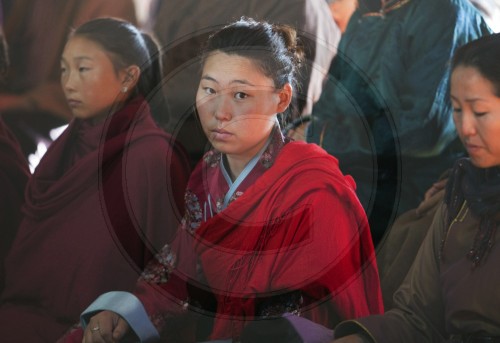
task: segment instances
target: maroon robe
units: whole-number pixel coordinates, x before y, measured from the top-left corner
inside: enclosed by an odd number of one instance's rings
[[[24,190],[30,174],[27,161],[22,152],[16,140],[0,118],[0,263],[2,266],[6,255],[11,245],[17,231],[21,217],[21,208],[24,198]],[[4,283],[3,274],[3,267],[0,267],[0,291]]]
[[[26,193],[25,216],[6,262],[6,287],[1,297],[0,318],[0,337],[7,342],[54,342],[73,324],[79,321],[79,315],[93,299],[104,292],[112,290],[131,290],[145,264],[172,236],[182,215],[182,196],[189,174],[187,161],[181,148],[174,144],[173,138],[157,128],[150,115],[149,108],[142,98],[136,98],[113,115],[97,124],[76,119],[46,153],[28,185]]]

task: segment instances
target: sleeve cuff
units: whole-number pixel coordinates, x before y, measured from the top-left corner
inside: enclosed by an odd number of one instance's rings
[[[151,322],[142,304],[138,298],[131,293],[115,291],[116,292],[109,292],[102,295],[93,302],[81,315],[81,323],[84,328],[86,327],[91,317],[97,313],[106,310],[115,312],[125,319],[142,343],[154,342],[160,338],[158,332]]]
[[[339,323],[335,328],[334,333],[334,338],[336,339],[350,335],[354,335],[355,334],[361,336],[364,342],[371,343],[377,343],[374,337],[370,333],[360,322],[353,320],[350,320]]]
[[[319,324],[313,322],[305,318],[301,317],[288,313],[282,315],[292,326],[301,338],[302,342],[307,343],[314,343],[331,342],[333,338],[333,331]]]

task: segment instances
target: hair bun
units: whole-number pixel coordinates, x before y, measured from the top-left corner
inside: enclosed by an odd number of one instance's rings
[[[297,68],[302,64],[305,54],[303,45],[298,37],[297,32],[294,28],[288,25],[282,24],[273,24],[272,27],[274,32],[280,36],[283,40],[286,48],[290,56],[294,61]]]

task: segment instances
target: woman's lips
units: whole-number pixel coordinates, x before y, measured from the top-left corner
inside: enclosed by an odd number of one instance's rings
[[[471,144],[466,144],[466,148],[469,153],[470,154],[474,154],[478,152],[480,149],[481,151],[481,147],[477,145]]]
[[[81,103],[81,101],[73,99],[69,99],[67,100],[69,107],[73,108],[78,107]]]
[[[226,140],[232,136],[233,136],[233,134],[223,129],[214,129],[213,131],[212,129],[213,139],[218,140]]]

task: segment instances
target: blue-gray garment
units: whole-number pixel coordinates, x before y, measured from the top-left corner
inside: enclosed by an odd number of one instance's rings
[[[394,137],[397,141],[396,153],[417,157],[436,156],[456,137],[449,98],[449,78],[447,65],[456,47],[491,32],[475,8],[466,0],[410,0],[409,2],[383,16],[370,15],[361,1],[360,8],[353,16],[340,43],[338,54],[330,66],[328,81],[318,102],[313,109],[314,121],[309,131],[309,141],[319,143],[322,130],[327,125],[322,146],[331,153],[363,152],[372,156],[375,152],[382,154],[394,151]]]
[[[312,114],[313,120],[307,131],[307,141],[320,144],[327,151],[338,158],[343,172],[353,176],[357,184],[357,193],[369,216],[371,226],[379,229],[381,235],[394,216],[418,205],[425,192],[443,171],[451,167],[455,159],[464,152],[462,146],[457,142],[449,96],[449,62],[456,48],[491,31],[477,10],[466,0],[399,0],[387,1],[386,8],[394,8],[380,16],[380,0],[361,0],[358,9],[353,15],[339,45],[338,53],[330,66],[328,78],[320,98],[313,108]]]

